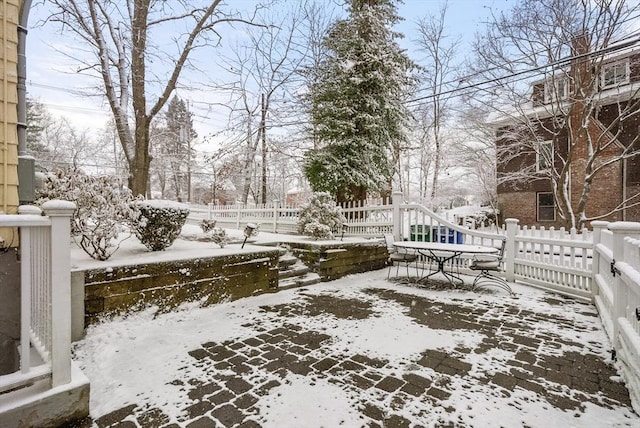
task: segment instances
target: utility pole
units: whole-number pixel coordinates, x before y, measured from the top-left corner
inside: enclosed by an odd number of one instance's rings
[[[186,105],[186,111],[184,129],[185,127],[185,135],[187,147],[187,202],[191,203],[191,139],[191,129],[190,125],[191,119],[190,113],[189,100],[187,100]]]
[[[262,203],[266,205],[267,199],[267,155],[266,132],[266,113],[265,96],[264,92],[261,96],[261,120],[260,125],[261,129],[262,149],[262,188],[261,192],[262,196]]]
[[[407,155],[407,162],[405,167],[406,169],[407,180],[406,183],[406,199],[407,203],[410,203],[410,162],[409,155]]]

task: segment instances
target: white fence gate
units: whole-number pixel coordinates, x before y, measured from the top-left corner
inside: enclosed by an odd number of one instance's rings
[[[592,275],[592,262],[593,244],[590,233],[585,229],[579,235],[575,229],[567,233],[564,229],[556,230],[550,230],[531,228],[518,228],[518,219],[505,219],[507,240],[505,264],[506,277],[507,281],[518,281],[567,295],[584,299],[591,299]]]
[[[613,348],[622,369],[623,376],[631,395],[632,402],[636,411],[640,413],[640,223],[624,222],[607,223],[603,222],[594,222],[594,258],[593,271],[594,285],[592,290],[593,300],[597,307],[604,326],[613,344]]]

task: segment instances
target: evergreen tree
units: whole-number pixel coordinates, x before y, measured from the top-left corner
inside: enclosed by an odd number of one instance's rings
[[[193,127],[192,115],[185,101],[176,96],[169,103],[164,118],[164,125],[154,128],[152,136],[159,146],[159,158],[155,163],[155,167],[159,169],[163,177],[173,189],[174,197],[178,200],[182,199],[183,193],[188,183],[189,166],[193,155],[190,143],[198,136]]]
[[[391,30],[392,26],[399,21],[394,0],[348,0],[348,17],[335,23],[323,41],[328,51],[328,55],[314,72],[314,80],[309,89],[312,121],[315,137],[320,144],[318,149],[311,150],[306,154],[304,171],[314,191],[328,191],[340,201],[359,200],[371,192],[389,193],[394,164],[391,160],[396,147],[406,140],[405,130],[408,112],[403,105],[408,86],[413,81],[410,73],[414,65],[395,40],[403,35]]]
[[[48,151],[48,149],[43,141],[42,135],[48,123],[51,123],[51,118],[45,106],[41,103],[31,98],[26,98],[27,128],[26,135],[27,139],[26,143],[28,151],[32,153],[42,153]]]

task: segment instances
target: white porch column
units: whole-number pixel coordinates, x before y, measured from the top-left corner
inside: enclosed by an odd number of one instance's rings
[[[76,207],[74,203],[66,201],[52,200],[44,203],[42,207],[44,212],[51,220],[51,317],[51,353],[52,375],[52,388],[69,383],[71,379],[71,286],[70,263],[70,219]]]

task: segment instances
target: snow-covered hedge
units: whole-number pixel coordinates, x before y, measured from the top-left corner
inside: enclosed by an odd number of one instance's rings
[[[57,172],[47,174],[43,177],[42,188],[38,189],[36,204],[40,205],[49,200],[58,199],[71,201],[75,203],[77,207],[72,217],[71,231],[78,245],[92,258],[98,260],[107,260],[120,246],[113,241],[125,228],[126,223],[132,218],[133,212],[131,204],[134,198],[129,190],[122,186],[118,178],[114,176],[90,176],[80,170],[58,170]]]
[[[142,244],[152,251],[160,251],[165,249],[172,245],[179,235],[189,213],[189,209],[187,205],[176,202],[164,200],[138,200],[133,204],[136,210],[136,214],[132,222],[132,228],[135,234]]]
[[[341,229],[342,225],[346,220],[342,212],[340,207],[336,205],[331,195],[327,192],[316,192],[311,197],[309,202],[302,206],[297,227],[298,227],[298,233],[320,239],[334,239],[333,232]]]

